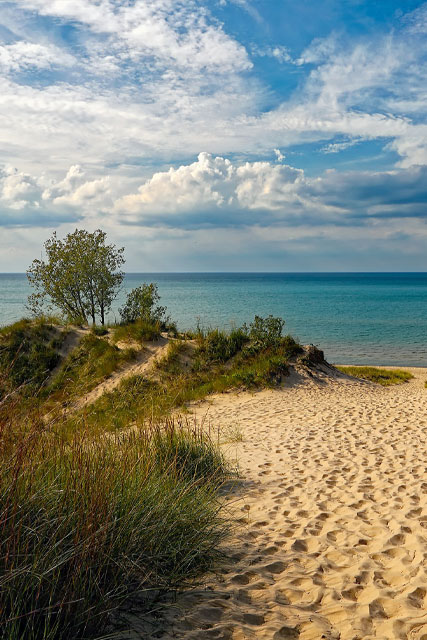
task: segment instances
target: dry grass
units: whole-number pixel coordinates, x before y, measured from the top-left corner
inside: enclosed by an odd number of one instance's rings
[[[365,366],[366,367],[358,366],[338,366],[337,369],[346,374],[358,378],[374,382],[383,386],[387,386],[404,383],[413,378],[412,374],[404,370],[396,369],[391,370]]]

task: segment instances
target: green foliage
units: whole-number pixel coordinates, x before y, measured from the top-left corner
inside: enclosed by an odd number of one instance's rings
[[[58,349],[63,337],[51,324],[47,324],[43,321],[34,322],[24,319],[0,330],[0,399],[7,393],[23,385],[27,386],[26,391],[33,392],[35,387],[39,386],[47,379],[59,360]]]
[[[29,307],[34,314],[39,315],[46,302],[58,309],[69,319],[75,322],[86,323],[89,316],[94,324],[98,314],[103,325],[105,321],[105,316],[118,292],[124,275],[119,269],[124,263],[123,248],[118,249],[113,245],[106,245],[106,233],[98,229],[92,233],[77,229],[72,233],[67,234],[64,240],[59,240],[55,232],[45,243],[46,261],[35,259],[27,272],[28,281],[35,289],[35,293],[29,296]]]
[[[256,350],[260,350],[276,346],[280,344],[282,338],[282,334],[285,322],[282,318],[270,316],[263,318],[259,316],[255,316],[254,321],[247,327],[245,324],[243,328],[249,337],[251,343],[251,347]]]
[[[0,439],[0,519],[2,526],[0,545],[0,634],[3,640],[51,640],[99,637],[110,620],[109,613],[122,603],[125,598],[137,591],[181,586],[189,582],[219,559],[218,546],[227,531],[227,524],[221,515],[216,490],[228,474],[221,455],[207,436],[197,431],[170,422],[163,426],[151,427],[118,436],[94,440],[83,434],[64,444],[48,432],[10,433],[10,425],[1,425],[0,433],[9,435],[7,442]]]
[[[289,335],[276,347],[252,354],[248,353],[245,348],[225,363],[212,363],[208,365],[204,359],[202,362],[197,348],[193,358],[186,352],[190,346],[183,341],[178,340],[171,343],[166,357],[157,364],[158,380],[138,375],[123,380],[119,387],[97,399],[90,408],[70,416],[64,428],[68,433],[75,433],[83,427],[89,427],[93,431],[122,429],[133,423],[140,424],[149,419],[158,419],[168,415],[176,409],[185,407],[187,403],[201,399],[212,393],[217,393],[233,388],[252,388],[273,387],[280,383],[287,372],[287,365],[290,358],[301,351],[301,347]]]
[[[104,326],[94,325],[93,325],[91,329],[91,332],[96,336],[101,337],[107,335],[109,332],[108,328]]]
[[[85,394],[110,375],[121,365],[135,358],[135,351],[131,349],[121,350],[104,339],[96,336],[91,332],[83,338],[78,346],[68,356],[63,363],[59,372],[44,391],[44,396],[51,400],[66,401]]]
[[[210,330],[206,332],[199,330],[197,340],[199,344],[198,357],[205,363],[222,363],[227,361],[239,352],[242,348],[244,344],[248,342],[248,336],[246,331],[241,328],[236,328],[229,333],[216,329]]]
[[[156,283],[145,284],[144,284],[130,291],[127,296],[125,304],[119,311],[121,316],[122,324],[129,324],[141,320],[149,324],[156,324],[163,325],[167,322],[166,315],[166,307],[158,305],[160,297]]]
[[[396,384],[401,384],[413,378],[412,374],[406,371],[397,369],[393,370],[374,368],[376,367],[344,366],[339,366],[336,368],[348,375],[358,378],[374,382],[383,386],[388,386]]]
[[[122,342],[137,342],[141,344],[146,341],[153,341],[159,339],[161,332],[161,327],[159,322],[152,322],[141,318],[133,323],[124,325],[119,325],[114,328],[112,339],[113,343]]]

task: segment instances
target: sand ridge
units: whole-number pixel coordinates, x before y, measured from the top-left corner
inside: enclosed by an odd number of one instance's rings
[[[387,388],[342,377],[335,379],[293,379],[282,389],[255,393],[223,394],[195,408],[196,416],[221,426],[224,434],[240,434],[241,442],[223,444],[230,457],[237,456],[246,488],[240,501],[232,502],[239,521],[231,547],[232,559],[218,577],[211,579],[203,588],[180,595],[176,603],[167,607],[160,622],[134,619],[133,638],[162,638],[244,640],[256,639],[347,640],[394,639],[427,640],[427,454],[425,442],[427,389],[423,388],[427,370],[416,369],[416,379],[407,384]]]

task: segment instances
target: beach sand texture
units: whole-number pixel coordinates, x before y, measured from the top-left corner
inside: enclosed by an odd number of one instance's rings
[[[239,496],[230,498],[230,507],[239,513],[239,523],[230,546],[232,557],[219,576],[200,589],[180,595],[176,603],[166,607],[164,618],[156,623],[135,624],[135,637],[241,640],[256,638],[274,640],[299,638],[303,640],[336,639],[346,640],[393,639],[427,640],[427,465],[426,437],[427,369],[411,369],[417,377],[408,384],[386,388],[345,378],[331,379],[294,376],[283,389],[256,393],[224,394],[195,408],[196,416],[222,428],[223,440],[234,440],[240,432],[243,441],[223,444],[230,457],[237,456],[244,482]]]

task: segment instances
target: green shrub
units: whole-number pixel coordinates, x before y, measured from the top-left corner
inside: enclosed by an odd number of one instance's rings
[[[222,363],[227,361],[239,352],[248,340],[247,332],[240,328],[238,329],[233,329],[230,333],[217,329],[210,330],[206,332],[199,331],[197,340],[199,344],[198,355],[205,364],[218,363]]]
[[[125,305],[119,310],[123,324],[130,324],[142,320],[150,324],[157,324],[161,325],[167,323],[166,312],[166,307],[158,305],[160,298],[157,285],[153,283],[148,284],[144,284],[130,291],[127,295]]]
[[[114,343],[121,342],[137,342],[141,344],[147,341],[151,341],[159,339],[161,332],[161,327],[159,322],[153,322],[149,320],[139,319],[133,323],[124,325],[119,325],[114,329],[112,339]]]
[[[251,346],[254,349],[261,350],[279,345],[282,338],[282,334],[285,322],[282,318],[270,316],[263,318],[259,316],[255,316],[254,321],[247,326],[245,324],[243,328],[249,337]]]
[[[107,335],[109,332],[108,328],[104,326],[97,325],[93,325],[91,329],[91,332],[96,336],[101,337]]]

